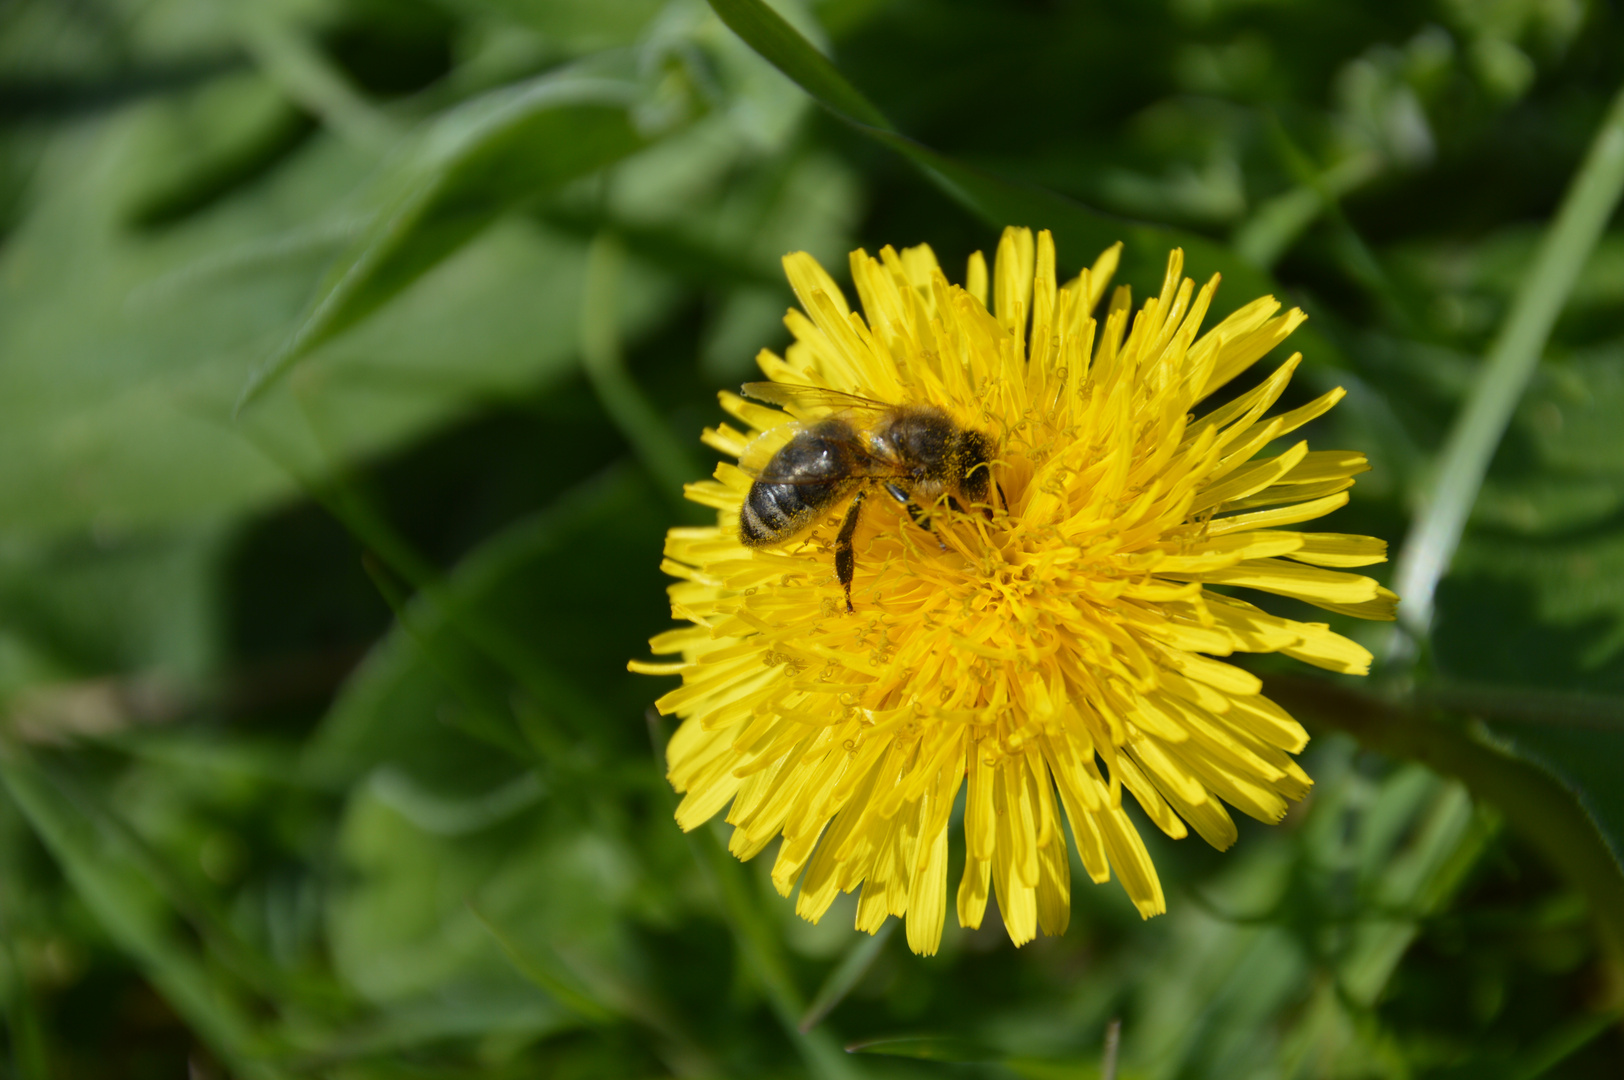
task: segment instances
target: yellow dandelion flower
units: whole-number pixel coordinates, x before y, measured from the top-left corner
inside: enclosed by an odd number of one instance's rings
[[[927,956],[938,949],[946,910],[949,819],[963,787],[965,865],[956,896],[961,925],[980,926],[990,890],[1015,945],[1067,928],[1071,871],[1062,814],[1091,879],[1117,878],[1145,918],[1166,910],[1158,875],[1120,799],[1125,787],[1157,826],[1177,839],[1190,827],[1220,850],[1237,837],[1228,806],[1273,823],[1312,783],[1293,758],[1308,736],[1247,671],[1212,658],[1276,651],[1337,672],[1366,673],[1371,654],[1323,625],[1277,617],[1231,594],[1236,588],[1278,594],[1358,618],[1391,619],[1397,596],[1351,568],[1384,561],[1385,543],[1374,538],[1286,529],[1341,507],[1365,456],[1295,444],[1264,459],[1257,454],[1334,406],[1343,390],[1269,417],[1301,357],[1295,354],[1265,380],[1196,420],[1191,410],[1280,344],[1305,316],[1265,296],[1200,334],[1218,277],[1196,292],[1174,250],[1160,294],[1131,316],[1128,289],[1119,287],[1096,319],[1121,246],[1061,286],[1049,233],[1005,230],[990,281],[980,253],[971,258],[964,287],[949,284],[929,247],[852,254],[851,272],[867,318],[855,314],[831,277],[804,252],[783,260],[802,309],[786,316],[795,340],[782,358],[764,350],[758,361],[787,411],[723,392],[721,405],[742,426],[707,429],[704,441],[745,465],[723,464],[687,496],[718,511],[715,527],[671,529],[665,549],[673,616],[690,624],[653,638],[652,651],[682,659],[630,668],[684,679],[657,707],[683,718],[666,751],[681,827],[692,830],[728,806],[732,853],[747,860],[782,836],[771,879],[814,922],[840,892],[861,889],[856,926],[874,933],[889,915],[905,916],[910,948]],[[857,445],[804,499],[808,513],[779,515],[780,538],[741,535],[741,511],[762,462],[811,429]],[[978,446],[945,482],[897,447],[896,416],[931,416]],[[836,564],[848,548],[851,611]]]

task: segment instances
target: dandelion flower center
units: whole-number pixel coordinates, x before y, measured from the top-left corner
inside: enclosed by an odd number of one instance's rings
[[[1309,449],[1304,441],[1258,456],[1336,404],[1342,390],[1270,416],[1301,357],[1295,354],[1254,388],[1197,418],[1199,403],[1271,352],[1305,317],[1263,297],[1200,333],[1218,278],[1196,291],[1174,250],[1160,294],[1133,313],[1126,287],[1104,299],[1120,248],[1061,286],[1050,234],[1006,229],[990,277],[978,252],[962,286],[950,284],[928,247],[852,254],[851,271],[865,316],[854,314],[831,277],[805,253],[784,260],[801,307],[785,319],[796,341],[781,358],[765,350],[758,359],[766,378],[786,390],[783,409],[724,392],[721,405],[739,423],[706,430],[705,442],[733,458],[687,494],[718,512],[716,527],[671,529],[665,549],[673,616],[689,625],[654,637],[651,650],[681,659],[630,668],[684,679],[657,707],[682,719],[666,753],[682,828],[691,830],[726,808],[733,854],[747,860],[781,837],[772,881],[806,919],[819,920],[840,891],[859,891],[857,927],[874,933],[890,914],[906,918],[909,947],[926,955],[938,949],[947,906],[948,823],[963,791],[965,864],[955,901],[961,925],[979,927],[991,894],[1015,945],[1067,927],[1071,880],[1067,833],[1095,883],[1115,876],[1145,918],[1166,910],[1155,869],[1121,801],[1124,788],[1163,832],[1228,848],[1237,834],[1225,805],[1272,823],[1312,785],[1294,759],[1308,737],[1251,673],[1215,658],[1276,651],[1336,672],[1365,673],[1370,653],[1325,625],[1281,618],[1210,584],[1283,596],[1360,618],[1392,619],[1396,595],[1349,569],[1384,561],[1379,539],[1289,529],[1342,506],[1364,455]],[[739,516],[765,461],[810,426],[840,416],[860,440],[887,408],[931,408],[986,440],[991,493],[972,507],[906,473],[858,475],[774,543],[743,543]],[[852,609],[848,612],[836,556],[849,541]],[[913,489],[936,495],[928,506],[903,506]],[[877,403],[868,413],[842,404],[847,395]]]

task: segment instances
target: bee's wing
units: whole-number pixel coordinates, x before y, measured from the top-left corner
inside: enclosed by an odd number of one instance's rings
[[[799,434],[814,426],[816,422],[791,421],[760,433],[750,440],[738,458],[738,467],[753,478],[760,478],[775,454]],[[888,463],[872,458],[860,440],[850,444],[852,476],[872,479],[906,475]],[[827,476],[809,476],[803,479],[785,476],[775,476],[771,482],[782,484],[823,484],[828,482]]]
[[[770,382],[745,383],[740,389],[745,396],[777,405],[802,409],[852,409],[878,411],[892,409],[892,405],[860,395],[816,386]]]
[[[753,478],[759,477],[772,456],[806,426],[798,422],[791,422],[762,432],[751,439],[739,456],[738,466]]]

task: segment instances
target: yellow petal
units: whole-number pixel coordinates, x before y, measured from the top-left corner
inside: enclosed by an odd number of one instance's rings
[[[1385,562],[1387,546],[1385,541],[1373,537],[1331,533],[1299,533],[1303,544],[1288,555],[1294,560],[1325,567],[1355,567]]]

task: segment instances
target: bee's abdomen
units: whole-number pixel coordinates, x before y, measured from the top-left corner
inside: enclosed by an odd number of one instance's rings
[[[748,546],[763,546],[788,538],[801,530],[838,494],[836,484],[772,484],[756,481],[740,510],[740,539]]]
[[[750,547],[764,546],[790,538],[806,527],[854,484],[854,434],[844,420],[829,420],[799,433],[775,454],[751,487],[741,507],[739,529],[740,541]]]

